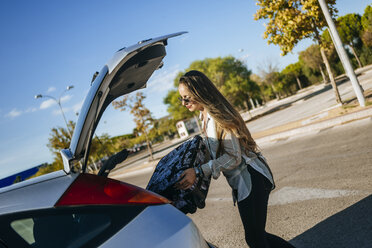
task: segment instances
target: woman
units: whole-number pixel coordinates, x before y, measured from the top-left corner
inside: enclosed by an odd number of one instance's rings
[[[281,238],[266,232],[265,229],[267,210],[268,198],[270,192],[274,186],[273,178],[270,170],[265,161],[264,157],[260,154],[257,146],[239,113],[234,108],[223,96],[205,74],[198,71],[190,71],[180,78],[179,85],[179,91],[181,98],[182,104],[191,111],[199,111],[203,125],[203,132],[205,136],[205,141],[211,156],[211,160],[195,168],[188,169],[181,175],[181,179],[176,186],[181,189],[187,189],[191,187],[195,181],[197,174],[211,175],[215,180],[219,177],[222,171],[233,191],[233,196],[234,204],[237,202],[240,215],[245,231],[245,238],[247,243],[251,248],[260,247],[294,247]]]

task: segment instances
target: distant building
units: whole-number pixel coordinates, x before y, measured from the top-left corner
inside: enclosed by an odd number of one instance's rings
[[[190,135],[195,133],[200,132],[197,121],[196,117],[180,121],[176,123],[177,130],[179,135],[181,139],[189,137]]]

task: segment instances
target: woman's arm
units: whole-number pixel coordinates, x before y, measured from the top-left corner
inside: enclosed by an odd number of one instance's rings
[[[202,169],[205,176],[210,176],[211,174],[213,178],[216,179],[219,177],[221,172],[231,170],[237,168],[241,162],[242,157],[241,156],[241,151],[239,141],[233,133],[227,133],[223,140],[224,152],[220,157],[216,158],[218,159],[213,159],[204,164],[201,165],[201,169]],[[181,175],[181,179],[175,186],[176,188],[183,189],[187,189],[191,187],[194,183],[196,178],[196,173],[193,167],[185,170]]]
[[[229,132],[225,136],[223,140],[224,153],[220,157],[211,160],[200,166],[206,176],[212,175],[213,178],[216,179],[219,177],[221,172],[234,169],[238,167],[241,162],[242,157],[241,156],[241,151],[239,141],[234,134]]]
[[[181,180],[175,184],[175,186],[176,188],[185,190],[191,187],[194,183],[196,179],[196,173],[194,169],[195,168],[188,168],[190,169],[186,169],[180,176]]]

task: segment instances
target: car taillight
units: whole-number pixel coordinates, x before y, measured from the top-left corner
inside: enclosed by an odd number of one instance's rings
[[[171,203],[168,199],[156,194],[133,185],[104,177],[88,174],[81,174],[76,179],[56,203],[55,206],[87,205],[154,205]]]

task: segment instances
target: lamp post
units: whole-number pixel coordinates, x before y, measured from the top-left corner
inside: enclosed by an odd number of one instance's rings
[[[58,99],[55,98],[55,97],[47,95],[43,95],[41,94],[35,95],[35,99],[43,98],[44,97],[49,98],[55,101],[58,105],[60,109],[64,120],[67,128],[68,133],[71,139],[72,137],[72,135],[70,129],[69,129],[67,121],[62,108],[61,103],[61,98],[63,94],[73,88],[75,87],[72,85],[68,86],[67,86],[65,90],[61,93]]]

